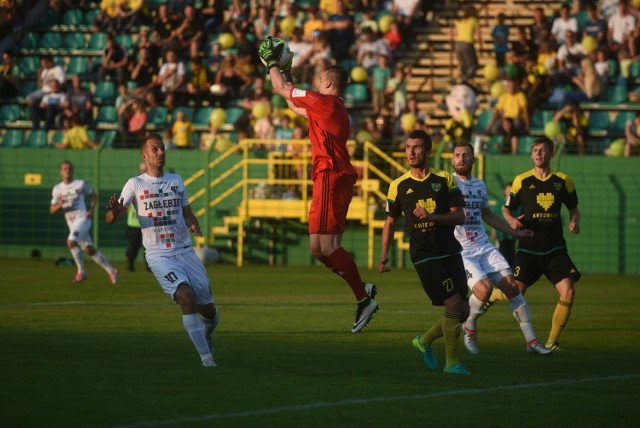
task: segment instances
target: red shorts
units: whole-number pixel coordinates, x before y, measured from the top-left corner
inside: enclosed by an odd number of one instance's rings
[[[309,215],[309,234],[339,234],[344,233],[347,213],[353,195],[353,187],[355,184],[357,176],[342,174],[332,171],[322,171],[317,176],[313,184],[313,197],[310,208]]]

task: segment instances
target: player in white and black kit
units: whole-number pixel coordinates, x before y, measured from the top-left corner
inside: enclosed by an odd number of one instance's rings
[[[147,262],[166,294],[180,304],[183,314],[183,324],[189,336],[200,355],[203,367],[216,367],[213,355],[212,334],[218,323],[219,317],[217,309],[214,304],[208,275],[202,263],[197,256],[191,242],[189,232],[202,236],[197,218],[193,213],[189,203],[182,177],[178,175],[164,172],[166,150],[161,135],[152,133],[146,136],[141,144],[141,155],[147,167],[146,173],[128,180],[123,189],[119,198],[115,194],[110,197],[106,219],[108,224],[115,223],[126,210],[130,204],[134,204],[140,223]]]
[[[54,214],[62,208],[70,232],[67,238],[67,245],[77,266],[77,273],[72,282],[78,283],[87,279],[83,256],[83,250],[92,257],[94,261],[106,271],[111,282],[115,285],[118,279],[118,270],[111,265],[100,251],[94,248],[90,233],[94,209],[97,202],[97,196],[89,184],[83,180],[74,178],[74,168],[71,162],[64,160],[60,167],[60,174],[63,181],[53,186],[50,213]],[[87,210],[85,199],[88,195],[90,199],[90,206]]]
[[[455,235],[463,247],[462,255],[467,277],[468,285],[473,292],[469,299],[470,315],[463,324],[464,341],[468,351],[473,354],[479,353],[477,342],[477,320],[484,312],[483,306],[489,301],[494,284],[508,297],[510,306],[525,338],[527,351],[537,354],[548,354],[552,352],[536,339],[532,324],[528,306],[517,286],[508,263],[496,247],[491,243],[483,225],[483,220],[494,228],[517,238],[530,237],[534,233],[529,230],[514,230],[489,208],[486,185],[483,181],[470,175],[475,161],[473,148],[469,143],[455,146],[453,155],[454,177],[464,197],[465,224],[456,226]]]

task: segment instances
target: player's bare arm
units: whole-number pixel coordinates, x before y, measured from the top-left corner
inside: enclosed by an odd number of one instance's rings
[[[112,224],[116,222],[120,217],[125,210],[123,204],[123,199],[119,200],[115,192],[110,198],[107,207],[107,212],[105,218],[107,224]]]
[[[447,225],[459,225],[464,223],[465,219],[464,211],[459,207],[450,207],[450,212],[443,214],[432,214],[427,212],[424,207],[423,207],[416,203],[416,207],[413,212],[413,215],[417,217],[428,221],[432,221],[438,224]]]
[[[193,213],[190,205],[186,205],[188,206],[183,206],[183,215],[185,219],[185,222],[188,228],[188,230],[196,236],[203,236],[199,224],[197,217]]]
[[[59,195],[58,198],[58,202],[54,204],[51,204],[50,208],[50,212],[51,214],[55,214],[58,210],[62,209],[64,200],[62,195]]]
[[[507,234],[517,238],[534,237],[534,232],[528,229],[512,229],[509,224],[505,223],[498,215],[493,212],[488,208],[482,208],[482,217],[485,222],[493,228]]]
[[[95,211],[95,207],[97,203],[97,193],[93,192],[90,197],[90,206],[88,210],[87,209],[86,217],[91,218],[92,218]]]
[[[503,216],[509,225],[512,229],[520,229],[524,226],[523,225],[520,220],[524,219],[524,215],[522,215],[518,217],[514,217],[511,212],[511,210],[506,206],[502,208],[502,210]]]
[[[569,230],[571,233],[578,234],[580,233],[580,224],[579,226],[580,218],[580,213],[579,209],[576,207],[570,210],[570,215]]]
[[[382,235],[381,250],[381,254],[380,259],[378,263],[378,269],[380,273],[390,272],[390,269],[386,265],[389,260],[388,253],[395,235],[395,229],[396,219],[388,216],[383,227]]]

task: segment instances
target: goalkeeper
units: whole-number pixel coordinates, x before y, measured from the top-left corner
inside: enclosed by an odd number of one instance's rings
[[[365,327],[378,309],[378,303],[374,300],[377,290],[374,284],[365,284],[361,278],[358,268],[351,256],[340,244],[345,230],[347,212],[353,195],[353,187],[356,183],[357,173],[351,164],[346,145],[350,132],[349,118],[342,96],[347,84],[348,72],[340,66],[331,66],[321,73],[318,91],[308,91],[294,87],[290,71],[293,58],[293,53],[287,63],[281,64],[282,54],[286,44],[268,36],[259,46],[259,55],[267,67],[274,91],[286,99],[288,106],[296,113],[308,119],[312,158],[313,196],[309,212],[310,253],[332,271],[342,277],[351,288],[357,302],[355,317],[351,332],[356,334]]]

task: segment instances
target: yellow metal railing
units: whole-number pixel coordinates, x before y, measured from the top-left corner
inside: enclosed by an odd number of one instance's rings
[[[185,179],[185,185],[199,188],[195,192],[191,192],[190,203],[200,200],[204,201],[203,207],[194,212],[197,216],[207,218],[207,227],[203,230],[204,236],[196,241],[197,246],[215,243],[216,235],[227,234],[233,229],[237,230],[236,264],[242,267],[244,246],[244,223],[253,218],[290,218],[308,222],[308,211],[312,195],[310,173],[311,161],[310,144],[308,140],[267,140],[245,139],[223,152],[214,160],[207,162],[207,166]],[[407,172],[406,157],[394,153],[389,155],[370,142],[362,143],[363,159],[352,161],[359,174],[354,196],[347,218],[368,225],[368,245],[367,266],[373,268],[375,261],[375,243],[377,231],[383,227],[384,220],[375,219],[376,207],[386,199],[385,189],[395,178]],[[236,215],[225,217],[223,226],[209,227],[210,211],[231,196],[240,192],[242,197]],[[250,192],[261,185],[286,186],[297,191],[298,199],[275,199],[250,197]],[[404,233],[397,231],[396,236],[399,264],[403,261],[402,252],[408,248]],[[222,163],[235,154],[242,154],[241,159],[232,165],[221,168]],[[483,158],[479,156],[478,170],[484,172]],[[218,169],[216,176],[212,178],[214,168]]]

